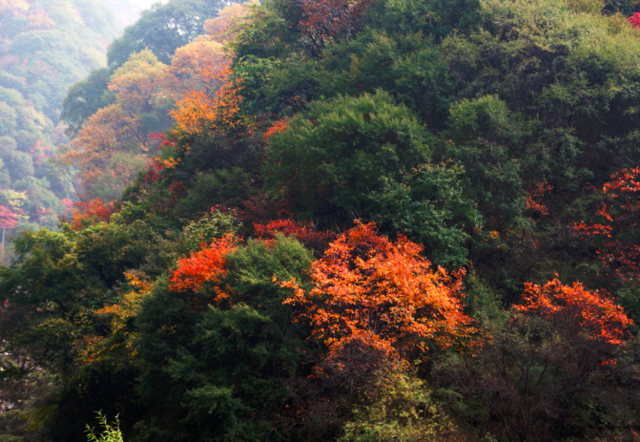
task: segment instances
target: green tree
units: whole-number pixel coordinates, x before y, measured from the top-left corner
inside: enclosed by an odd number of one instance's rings
[[[226,257],[228,276],[222,284],[231,294],[230,304],[210,305],[213,292],[209,289],[189,294],[172,292],[161,282],[135,322],[141,331],[137,348],[144,366],[140,387],[145,403],[155,410],[154,415],[163,417],[142,426],[154,429],[155,434],[166,434],[161,440],[177,440],[177,435],[187,431],[192,437],[213,440],[279,440],[281,428],[276,418],[292,394],[287,381],[297,373],[305,356],[299,350],[304,346],[305,332],[301,326],[292,324],[292,310],[281,303],[290,292],[272,283],[272,278],[301,278],[311,259],[312,253],[295,240],[279,236],[271,246],[260,241],[249,241],[247,245]],[[177,407],[167,408],[161,404],[171,400]],[[166,386],[162,389],[155,388],[159,382]]]
[[[365,94],[360,97],[341,97],[329,102],[318,101],[311,104],[305,114],[295,117],[284,131],[278,132],[269,138],[267,152],[267,184],[272,191],[291,201],[297,209],[308,215],[318,216],[325,222],[336,220],[342,223],[349,222],[356,216],[372,216],[373,203],[367,196],[369,192],[381,189],[384,178],[399,179],[400,175],[421,163],[426,162],[430,153],[429,134],[406,107],[397,105],[387,93],[380,91],[373,95]]]
[[[68,131],[73,135],[77,135],[83,124],[90,116],[94,114],[100,109],[107,106],[111,102],[105,94],[109,88],[107,88],[111,75],[111,71],[107,68],[94,69],[87,78],[72,85],[69,89],[64,99],[61,117],[69,126]]]

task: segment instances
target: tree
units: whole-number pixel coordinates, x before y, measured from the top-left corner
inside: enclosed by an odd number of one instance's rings
[[[223,70],[228,64],[228,58],[221,43],[206,36],[177,49],[173,57],[168,72],[169,87],[172,92],[178,94],[184,94],[190,91],[203,91],[212,93],[221,85],[215,74]]]
[[[293,210],[301,212],[329,223],[337,221],[343,225],[347,224],[354,213],[364,217],[371,217],[375,211],[376,206],[368,196],[370,192],[380,190],[383,184],[383,178],[400,179],[400,175],[426,161],[430,151],[427,144],[428,134],[415,117],[406,107],[396,104],[387,92],[379,91],[375,95],[365,94],[358,97],[343,96],[327,102],[317,101],[310,104],[304,114],[296,116],[288,124],[287,129],[271,134],[267,140],[266,184],[274,195],[290,201]]]
[[[632,322],[620,307],[601,293],[588,291],[579,282],[565,286],[556,278],[542,285],[526,283],[523,304],[514,306],[508,317],[487,324],[486,335],[489,339],[475,357],[464,360],[456,356],[442,359],[434,374],[434,380],[461,393],[466,399],[466,404],[459,402],[456,407],[464,417],[476,422],[494,435],[521,441],[556,440],[568,434],[579,438],[601,425],[629,425],[629,421],[619,421],[617,417],[634,399],[635,391],[621,391],[614,376],[619,351],[625,348]],[[599,413],[590,412],[595,408]]]
[[[107,92],[111,74],[108,68],[94,69],[87,78],[72,85],[69,89],[64,99],[61,117],[69,126],[67,131],[72,135],[77,135],[86,120],[100,109],[107,106],[109,104],[109,97],[105,97],[105,92]]]
[[[385,361],[376,371],[372,379],[367,381],[359,395],[359,400],[353,411],[352,418],[344,424],[344,436],[337,440],[341,442],[399,442],[464,441],[468,440],[443,410],[443,406],[436,401],[433,394],[427,389],[426,383],[411,373],[409,364],[396,361]]]
[[[208,438],[212,440],[242,439],[249,435],[259,441],[280,441],[290,430],[289,412],[296,394],[290,384],[310,360],[310,356],[301,351],[306,345],[306,329],[300,324],[292,324],[293,314],[291,307],[281,304],[290,291],[272,283],[273,274],[282,280],[302,277],[313,256],[296,239],[279,236],[271,244],[252,239],[225,256],[225,275],[221,283],[231,296],[221,303],[212,304],[211,290],[172,292],[163,281],[156,285],[153,295],[146,300],[134,323],[139,331],[136,348],[143,367],[139,385],[145,403],[161,405],[171,398],[176,398],[176,407],[159,406],[141,425],[171,434],[185,433],[197,440]],[[158,390],[158,381],[166,387]]]
[[[250,15],[251,11],[251,7],[255,7],[259,5],[259,0],[249,0],[243,3],[233,3],[225,7],[218,13],[218,17],[207,20],[204,25],[204,29],[210,37],[219,42],[224,43],[231,41],[236,37],[242,26],[251,22]]]
[[[193,90],[187,92],[176,102],[176,108],[170,111],[171,116],[176,120],[177,130],[185,134],[205,134],[216,129],[231,129],[241,124],[242,120],[239,115],[240,105],[242,101],[241,90],[241,81],[234,81],[230,79],[232,72],[231,68],[227,66],[219,71],[206,71],[209,78],[209,84],[219,84],[219,88],[209,92]]]
[[[308,248],[315,251],[317,253],[322,254],[335,237],[334,233],[330,231],[321,232],[317,230],[314,224],[307,222],[299,222],[289,219],[280,219],[262,223],[254,223],[254,228],[255,234],[260,238],[273,240],[278,234],[282,234],[286,236],[293,236]]]
[[[623,309],[599,293],[586,291],[583,285],[576,281],[572,286],[563,286],[558,279],[554,279],[541,286],[537,284],[525,283],[524,304],[514,306],[515,311],[526,316],[538,316],[550,320],[559,324],[564,323],[576,330],[587,339],[602,341],[613,346],[621,346],[628,332],[628,326],[634,323],[626,315]]]
[[[149,50],[137,54],[113,73],[108,87],[114,99],[114,103],[100,109],[85,121],[77,136],[72,142],[71,148],[56,160],[63,165],[77,165],[80,169],[79,174],[88,197],[113,198],[108,192],[101,191],[105,176],[117,179],[125,184],[133,178],[140,168],[140,163],[144,164],[144,157],[158,144],[150,135],[169,126],[172,119],[166,115],[174,97],[166,87],[167,66],[159,62]],[[132,162],[132,158],[143,161]],[[134,166],[134,170],[130,170],[130,166]]]
[[[85,82],[78,85],[68,97],[69,116],[76,120],[74,126],[78,131],[72,143],[72,149],[59,157],[57,162],[68,167],[73,164],[79,166],[86,198],[114,199],[132,179],[140,169],[139,165],[154,147],[160,147],[154,138],[155,133],[169,128],[176,118],[179,130],[196,132],[210,120],[221,118],[221,123],[231,124],[237,112],[239,100],[238,89],[226,84],[230,74],[228,54],[224,52],[222,44],[211,35],[200,37],[177,49],[171,60],[171,65],[163,64],[151,50],[145,49],[138,53],[133,54],[110,75],[107,89],[100,100],[106,105],[88,117],[80,105],[87,100],[87,87],[100,86],[97,82],[102,78],[97,72]],[[235,4],[224,9],[225,13],[218,19],[219,26],[240,20],[247,7]],[[177,108],[170,111],[177,99]]]
[[[344,233],[330,245],[322,258],[311,265],[312,290],[306,292],[293,280],[279,283],[294,289],[294,294],[284,302],[299,307],[300,317],[308,320],[313,328],[313,335],[329,348],[330,356],[339,354],[342,349],[354,342],[359,342],[389,355],[408,356],[415,348],[425,350],[430,346],[447,347],[460,343],[472,335],[471,319],[463,313],[460,274],[450,276],[441,268],[433,270],[430,262],[420,256],[422,247],[401,236],[395,243],[375,233],[375,223],[363,224],[356,220],[356,226]]]
[[[477,203],[466,195],[460,179],[464,174],[462,167],[448,164],[423,164],[406,173],[402,174],[399,181],[384,177],[382,181],[383,187],[378,191],[371,192],[370,198],[377,206],[371,216],[384,232],[391,234],[400,233],[425,246],[425,255],[437,265],[466,265],[468,257],[468,246],[473,232],[481,229],[484,220],[477,208]]]
[[[80,230],[86,227],[95,221],[102,222],[108,222],[112,214],[117,212],[119,210],[119,206],[113,202],[105,204],[99,197],[93,200],[82,202],[78,202],[75,204],[76,208],[72,210],[72,220],[71,227],[75,230]]]

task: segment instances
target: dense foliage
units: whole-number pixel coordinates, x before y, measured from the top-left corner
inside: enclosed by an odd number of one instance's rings
[[[119,419],[126,442],[239,441],[635,441],[640,430],[639,235],[640,36],[634,1],[560,0],[272,0],[261,4],[227,6],[217,19],[204,22],[205,35],[190,42],[162,37],[146,51],[129,41],[162,7],[153,8],[110,51],[114,65],[73,88],[65,111],[76,139],[61,161],[78,165],[87,198],[58,231],[25,232],[16,242],[17,258],[7,267],[0,267],[0,293],[6,294],[0,325],[9,352],[3,355],[2,388],[23,400],[28,390],[40,393],[19,411],[53,441],[80,441],[98,409]],[[78,104],[95,87],[110,92]],[[38,390],[49,373],[57,379]]]

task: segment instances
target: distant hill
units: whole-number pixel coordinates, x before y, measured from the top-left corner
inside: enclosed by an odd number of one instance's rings
[[[55,174],[46,161],[56,146],[67,142],[59,117],[63,98],[69,86],[85,77],[92,69],[105,65],[106,48],[119,33],[116,15],[111,9],[95,0],[0,0],[0,204],[21,215],[21,224],[56,225],[56,215],[64,214],[69,204],[70,184]]]

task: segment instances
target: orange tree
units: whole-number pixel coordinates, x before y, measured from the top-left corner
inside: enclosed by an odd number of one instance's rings
[[[232,71],[228,65],[219,71],[205,71],[204,76],[208,76],[210,83],[221,85],[219,90],[210,93],[194,90],[186,92],[176,104],[176,109],[171,111],[171,115],[175,120],[179,131],[189,134],[196,134],[221,125],[225,127],[233,127],[236,122],[242,99],[238,92],[241,88],[237,82],[229,81]]]
[[[415,349],[426,350],[429,346],[448,347],[470,337],[474,330],[471,326],[471,319],[463,313],[460,274],[448,275],[443,268],[433,269],[429,261],[420,256],[422,247],[401,236],[394,242],[377,234],[375,223],[363,224],[357,220],[355,227],[347,231],[331,244],[322,258],[312,264],[310,275],[314,287],[307,293],[294,280],[280,283],[294,289],[293,295],[284,302],[300,307],[300,317],[309,321],[313,328],[313,335],[325,343],[333,357],[351,343],[360,342],[388,355],[399,354],[405,356]]]
[[[308,328],[310,340],[307,345],[316,362],[298,390],[298,406],[292,410],[291,418],[301,423],[301,432],[332,431],[347,414],[369,381],[378,382],[379,367],[386,360],[404,363],[408,360],[424,355],[425,350],[440,349],[469,343],[475,331],[471,319],[463,313],[460,273],[449,275],[441,268],[433,268],[430,262],[420,255],[423,247],[400,235],[395,242],[378,234],[374,223],[364,224],[356,220],[356,225],[333,241],[320,259],[312,263],[304,289],[296,280],[280,281],[279,286],[295,289],[293,293],[283,304],[295,307],[293,320]]]

